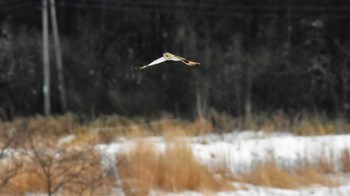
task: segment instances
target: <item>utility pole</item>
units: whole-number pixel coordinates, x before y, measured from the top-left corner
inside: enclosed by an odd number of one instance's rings
[[[50,0],[51,24],[52,23],[53,36],[55,52],[57,70],[58,74],[58,88],[60,95],[61,109],[63,113],[67,113],[67,103],[66,94],[65,90],[63,73],[62,56],[61,48],[60,43],[59,33],[57,21],[56,12],[55,0]]]
[[[44,113],[47,118],[50,115],[51,111],[50,98],[50,74],[49,53],[49,46],[48,33],[49,35],[48,28],[48,5],[47,0],[42,0],[42,13],[43,43],[43,75],[44,79],[43,83],[44,107]]]

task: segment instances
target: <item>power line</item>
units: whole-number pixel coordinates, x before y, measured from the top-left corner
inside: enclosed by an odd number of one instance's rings
[[[288,17],[305,17],[325,15],[332,18],[350,18],[350,7],[323,7],[319,6],[297,7],[288,7],[266,6],[259,7],[249,6],[228,6],[223,7],[218,6],[213,8],[194,4],[168,4],[164,3],[158,4],[120,4],[116,5],[116,4],[103,5],[95,3],[85,4],[70,2],[65,4],[65,6],[74,7],[95,9],[99,9],[116,10],[129,12],[134,11],[139,11],[154,12],[166,14],[172,14],[177,12],[182,9],[187,10],[196,9],[196,13],[200,13],[205,15],[214,16],[223,16],[236,17],[243,16],[256,15],[264,17],[275,17],[278,15],[279,17],[283,16]]]
[[[259,6],[251,5],[246,6],[242,5],[237,5],[218,3],[217,1],[209,2],[192,3],[187,1],[182,2],[178,2],[172,3],[161,1],[153,2],[155,1],[143,1],[139,2],[135,1],[108,1],[107,6],[115,6],[146,7],[163,7],[161,8],[169,7],[176,8],[174,7],[181,8],[218,8],[223,9],[221,8],[228,9],[246,10],[269,11],[283,10],[302,11],[350,11],[350,5],[348,6],[344,5],[340,6],[326,6],[314,5],[292,6],[287,6],[265,5],[257,5]],[[74,4],[84,7],[85,6],[101,6],[101,0],[94,0],[76,1],[72,0],[68,2]]]
[[[161,2],[163,1],[157,2],[143,1],[139,2],[131,1],[105,1],[105,4],[100,0],[93,0],[77,1],[71,0],[71,1],[60,4],[56,7],[71,7],[85,9],[83,8],[102,10],[115,10],[127,12],[133,12],[144,11],[152,13],[155,12],[165,14],[172,14],[182,10],[194,11],[198,13],[210,16],[225,16],[229,17],[250,16],[256,15],[269,18],[278,16],[283,18],[288,12],[288,17],[311,17],[323,15],[332,18],[350,18],[350,6],[287,6],[285,7],[272,5],[252,6],[232,5],[228,5],[212,2],[203,2],[199,3],[183,2],[175,3]],[[16,1],[15,3],[11,2],[11,4],[5,3],[0,6],[0,10],[3,11],[18,9],[20,11],[18,8],[34,9],[40,9],[40,4],[35,5],[31,2],[24,2]]]
[[[255,6],[251,5],[247,6],[241,5],[235,5],[219,3],[215,1],[210,2],[206,1],[206,2],[195,3],[184,1],[185,2],[172,3],[160,1],[156,2],[152,1],[143,1],[139,2],[135,1],[112,1],[90,0],[83,0],[85,1],[77,0],[71,0],[57,6],[63,6],[67,5],[77,7],[92,7],[99,8],[116,9],[116,7],[120,7],[139,8],[163,8],[161,9],[170,8],[179,8],[186,9],[190,8],[201,9],[211,9],[245,11],[270,11],[274,12],[279,11],[287,11],[285,10],[296,12],[328,12],[332,11],[337,12],[345,12],[349,13],[350,9],[350,5],[334,6],[307,5],[305,6],[287,6],[265,5],[261,5]],[[40,2],[35,3],[26,1],[19,0],[17,1],[11,1],[11,3],[4,3],[0,4],[0,10],[9,9],[21,7],[25,6],[28,7],[33,7],[37,8],[40,7]]]

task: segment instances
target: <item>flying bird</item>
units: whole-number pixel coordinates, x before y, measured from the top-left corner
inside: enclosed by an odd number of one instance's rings
[[[191,61],[179,56],[172,54],[168,52],[164,52],[166,53],[163,53],[163,56],[146,65],[139,67],[135,67],[138,69],[143,69],[148,67],[151,66],[167,61],[180,61],[189,66],[193,66],[201,64],[198,62]]]

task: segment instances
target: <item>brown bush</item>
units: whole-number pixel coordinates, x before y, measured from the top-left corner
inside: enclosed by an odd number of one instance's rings
[[[207,168],[202,165],[193,157],[191,149],[184,143],[177,143],[167,144],[164,153],[157,152],[152,144],[148,143],[139,143],[134,149],[124,156],[124,161],[119,166],[125,189],[130,191],[132,188],[136,188],[137,195],[144,195],[151,189],[158,189],[166,191],[172,191],[197,190],[195,191],[207,190],[216,191],[230,188],[229,182],[223,179],[221,180],[216,179],[212,173]]]
[[[287,189],[295,188],[306,187],[311,185],[318,184],[326,186],[332,186],[339,185],[339,181],[329,179],[325,174],[320,172],[318,169],[311,166],[301,166],[294,170],[290,170],[284,169],[278,166],[273,162],[267,162],[269,163],[259,164],[253,168],[250,172],[241,176],[240,180],[244,182],[262,186],[282,188],[289,188]]]

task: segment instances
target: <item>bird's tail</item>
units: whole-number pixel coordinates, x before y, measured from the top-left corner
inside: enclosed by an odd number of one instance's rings
[[[186,65],[191,66],[200,65],[200,63],[198,62],[192,61],[185,59],[181,59],[183,63],[188,64]]]
[[[199,62],[189,61],[187,64],[190,66],[200,65],[200,63]]]

